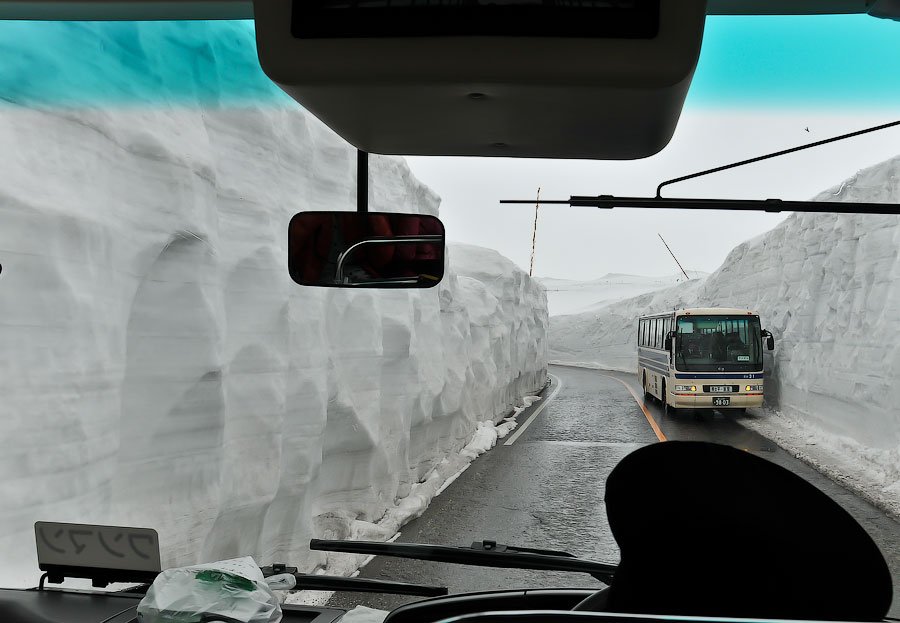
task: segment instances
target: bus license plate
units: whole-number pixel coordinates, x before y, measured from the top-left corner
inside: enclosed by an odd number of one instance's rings
[[[730,397],[713,397],[713,406],[730,406]]]

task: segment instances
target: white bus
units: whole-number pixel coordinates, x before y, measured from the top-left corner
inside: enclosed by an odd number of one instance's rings
[[[672,414],[679,409],[711,409],[739,412],[749,407],[761,406],[764,398],[763,341],[769,350],[774,349],[774,339],[768,331],[762,330],[758,314],[748,310],[724,308],[699,308],[673,311],[640,317],[638,328],[638,373],[647,399],[656,399],[661,403],[666,414]]]

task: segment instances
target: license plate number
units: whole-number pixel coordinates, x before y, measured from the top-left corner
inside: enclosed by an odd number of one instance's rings
[[[713,393],[727,393],[732,391],[732,386],[711,386],[709,390]]]
[[[730,397],[713,397],[713,406],[730,406]]]

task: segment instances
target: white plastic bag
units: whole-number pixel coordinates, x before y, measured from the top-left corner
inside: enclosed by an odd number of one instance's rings
[[[280,623],[282,614],[279,602],[266,582],[260,569],[251,556],[222,561],[166,570],[159,574],[137,608],[137,618],[140,623]]]
[[[267,585],[273,590],[290,590],[295,588],[297,583],[295,575],[291,573],[284,573],[265,578]]]

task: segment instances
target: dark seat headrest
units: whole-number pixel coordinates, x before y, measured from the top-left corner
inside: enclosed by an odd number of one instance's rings
[[[607,478],[605,498],[611,530],[621,550],[621,561],[610,595],[610,611],[711,616],[837,620],[881,620],[889,610],[893,592],[890,573],[882,554],[866,531],[835,501],[793,472],[753,454],[727,446],[703,442],[665,442],[643,447],[624,458]]]

